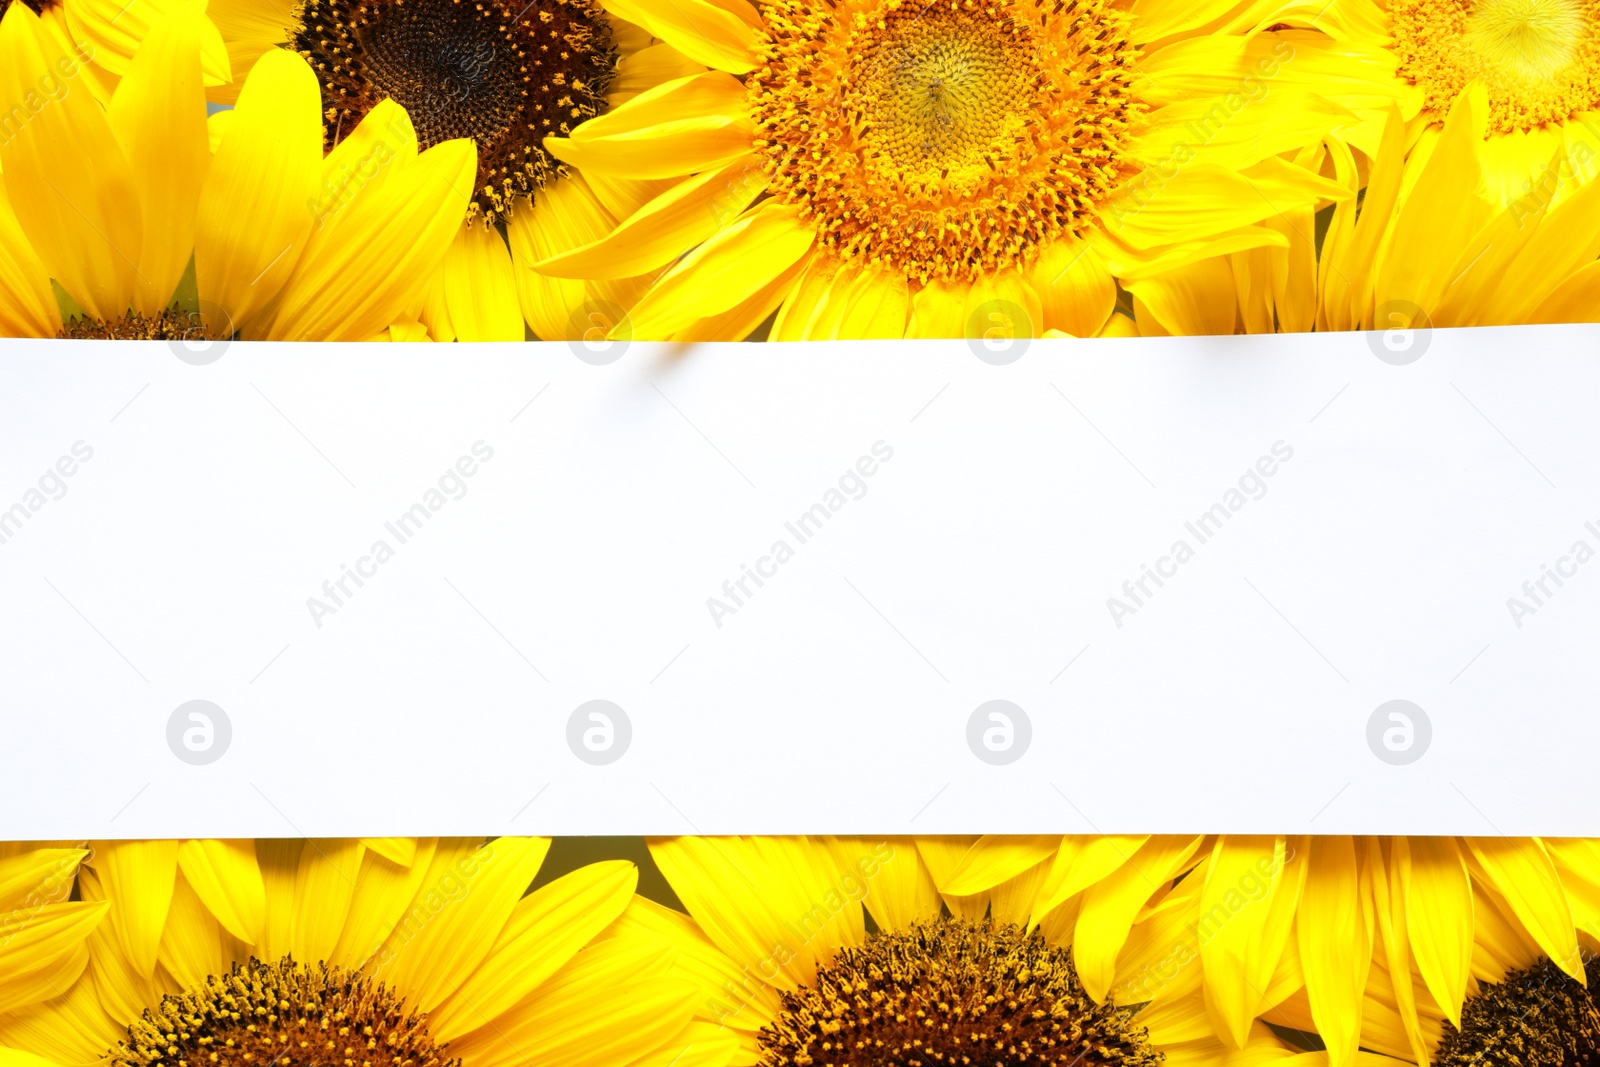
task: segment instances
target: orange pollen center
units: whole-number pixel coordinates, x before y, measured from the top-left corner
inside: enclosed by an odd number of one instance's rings
[[[766,5],[765,63],[748,80],[758,150],[766,153],[775,199],[796,205],[817,230],[819,244],[838,256],[883,261],[912,278],[972,280],[1028,261],[1043,242],[1087,228],[1097,208],[1131,169],[1125,146],[1139,109],[1129,85],[1136,52],[1128,40],[1127,18],[1102,0],[893,0],[776,0]]]

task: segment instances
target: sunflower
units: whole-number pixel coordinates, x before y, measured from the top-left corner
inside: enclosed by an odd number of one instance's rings
[[[46,999],[77,980],[89,962],[87,939],[108,910],[103,903],[69,900],[79,864],[89,854],[87,849],[0,843],[0,1012],[12,1011]]]
[[[1292,1056],[1264,1025],[1256,1025],[1244,1050],[1231,1054],[1209,1033],[1190,1038],[1159,1033],[1131,1010],[1096,1002],[1087,992],[1061,939],[1072,925],[1047,921],[1030,930],[1028,915],[1045,901],[1052,861],[1037,877],[1009,878],[984,893],[949,894],[1017,867],[1044,847],[1042,839],[929,840],[784,838],[684,838],[650,841],[651,853],[689,914],[685,916],[639,899],[626,920],[673,947],[676,971],[699,984],[706,1012],[720,1022],[734,1065],[987,1064],[1134,1067],[1259,1064]],[[1091,845],[1088,865],[1104,863]]]
[[[1592,997],[1600,971],[1595,954],[1600,932],[1600,843],[1584,840],[1462,840],[1447,838],[1392,838],[1366,842],[1359,905],[1375,919],[1374,932],[1356,941],[1374,946],[1364,999],[1337,1029],[1359,1028],[1361,1046],[1415,1061],[1423,1067],[1549,1067],[1590,1062],[1600,1050],[1600,1013]],[[1304,996],[1296,994],[1272,1009],[1266,1018],[1287,1026],[1310,1026],[1311,1011]]]
[[[1484,84],[1475,82],[1459,94],[1440,129],[1427,131],[1423,141],[1407,155],[1399,116],[1392,115],[1382,149],[1375,160],[1359,216],[1346,203],[1334,208],[1320,267],[1321,327],[1330,329],[1494,325],[1593,320],[1600,311],[1600,278],[1595,269],[1600,247],[1600,183],[1584,180],[1563,196],[1542,196],[1507,202],[1494,191],[1495,141],[1484,140],[1493,100]],[[1335,143],[1329,144],[1339,179],[1351,187],[1356,180],[1356,163]]]
[[[1353,200],[1340,201],[1333,223],[1346,239],[1343,249],[1330,237],[1319,267],[1310,213],[1286,213],[1279,224],[1291,237],[1288,249],[1255,250],[1187,267],[1146,285],[1140,327],[1150,333],[1209,333],[1482,325],[1593,321],[1600,284],[1593,270],[1600,230],[1591,191],[1600,161],[1600,5],[1575,0],[1351,0],[1335,33],[1352,55],[1324,54],[1330,83],[1344,87],[1334,98],[1363,116],[1359,127],[1338,131],[1325,150],[1307,149],[1306,166],[1332,166],[1348,189],[1371,183],[1358,224]],[[1388,134],[1381,82],[1387,77],[1410,91],[1395,101],[1404,130]],[[1201,86],[1180,80],[1172,88],[1191,91]],[[1238,318],[1230,316],[1230,294],[1237,296]],[[1372,58],[1380,51],[1393,57],[1392,66]]]
[[[1486,194],[1496,206],[1527,211],[1559,200],[1589,182],[1600,168],[1600,20],[1600,6],[1586,0],[1390,0],[1384,16],[1399,63],[1398,75],[1423,93],[1421,120],[1435,127],[1444,122],[1469,84],[1483,87],[1480,136],[1486,138],[1483,176]]]
[[[1370,160],[1336,137],[1301,152],[1301,163],[1314,169],[1328,168],[1351,193],[1363,192],[1332,207],[1320,227],[1307,210],[1275,222],[1289,239],[1287,248],[1257,249],[1185,267],[1146,285],[1130,283],[1140,330],[1146,334],[1375,329],[1405,331],[1419,328],[1593,321],[1600,315],[1600,182],[1579,182],[1562,195],[1544,194],[1507,203],[1494,193],[1495,140],[1485,138],[1490,98],[1484,85],[1473,82],[1458,97],[1442,126],[1421,131],[1421,140],[1408,152],[1408,126],[1397,108],[1390,111],[1382,137]]]
[[[234,72],[250,71],[259,60],[284,50],[302,55],[317,75],[323,145],[332,154],[378,109],[400,105],[410,117],[422,149],[466,138],[478,147],[476,172],[463,184],[470,192],[448,253],[432,276],[418,317],[434,341],[523,340],[526,327],[544,339],[575,338],[618,321],[643,288],[643,279],[584,283],[548,277],[529,269],[532,263],[601,237],[659,191],[657,183],[584,178],[543,149],[544,136],[559,135],[658,84],[705,68],[592,0],[294,0],[212,0],[206,12],[218,28]],[[126,49],[140,39],[117,28],[120,0],[72,0],[91,39]],[[213,103],[233,103],[239,87],[223,82],[209,91]],[[146,18],[183,0],[140,0]]]
[[[683,0],[668,17],[641,3],[643,24],[662,37],[701,30],[699,57],[716,69],[662,86],[545,144],[553,154],[595,175],[673,183],[604,239],[538,264],[544,274],[599,279],[662,272],[629,318],[634,335],[688,339],[745,337],[774,310],[773,339],[978,335],[992,328],[1092,335],[1106,327],[1117,298],[1116,283],[1243,249],[1287,244],[1265,221],[1350,194],[1283,156],[1340,129],[1357,136],[1367,117],[1335,99],[1343,88],[1318,53],[1331,37],[1307,27],[1316,9],[1295,3],[1195,5],[1155,0],[1127,6],[1100,0],[775,0],[757,9],[741,0]],[[1392,56],[1350,45],[1375,71],[1350,102],[1391,104],[1415,94],[1394,78]],[[1220,28],[1232,58],[1186,47]],[[1215,72],[1202,90],[1169,88]],[[1324,18],[1342,26],[1339,4]]]
[[[666,1067],[696,1032],[693,985],[667,974],[671,961],[659,945],[612,926],[632,900],[638,870],[624,860],[591,864],[526,893],[549,849],[550,839],[501,839],[488,842],[458,840],[154,841],[101,843],[79,880],[83,899],[110,913],[91,937],[89,971],[50,1001],[0,1015],[0,1045],[52,1063],[144,1067],[154,1062],[301,1065],[342,1061],[415,1067],[491,1067],[534,1062],[550,1067]]]
[[[1537,965],[1580,986],[1585,980],[1585,943],[1600,934],[1600,851],[1593,842],[1496,838],[1223,837],[1215,839],[1204,862],[1152,904],[1121,948],[1113,1000],[1150,1001],[1146,1014],[1159,1017],[1166,1002],[1182,1003],[1199,989],[1214,1032],[1233,1045],[1256,1017],[1291,1029],[1315,1030],[1326,1044],[1333,1067],[1354,1062],[1358,1048],[1427,1064],[1448,1030],[1467,1027],[1471,1000],[1490,984]]]
[[[200,336],[281,339],[367,340],[419,315],[428,282],[445,257],[468,201],[476,151],[469,140],[450,141],[420,153],[410,119],[394,102],[375,108],[337,150],[323,159],[319,96],[315,77],[305,60],[287,51],[264,56],[245,83],[237,108],[208,131],[200,62],[203,42],[216,33],[195,5],[174,12],[152,29],[106,107],[73,88],[39,98],[33,90],[62,60],[31,9],[13,3],[0,22],[0,100],[28,101],[29,116],[0,146],[5,195],[0,216],[0,329],[8,335],[180,339]]]

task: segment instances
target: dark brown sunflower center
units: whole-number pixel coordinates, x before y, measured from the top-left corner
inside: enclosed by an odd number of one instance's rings
[[[158,316],[145,316],[128,311],[121,320],[113,319],[107,320],[85,317],[67,317],[57,334],[57,338],[108,340],[141,340],[198,341],[204,339],[205,334],[200,315],[174,306]]]
[[[163,1064],[204,1064],[213,1067],[326,1067],[331,1064],[355,1064],[364,1067],[458,1067],[460,1060],[449,1060],[427,1033],[422,1015],[405,1012],[401,998],[377,983],[344,969],[322,965],[307,967],[286,959],[270,966],[253,959],[246,965],[235,964],[231,974],[209,977],[200,986],[166,998],[129,1027],[127,1041],[109,1052],[110,1067],[158,1067]]]
[[[326,148],[334,147],[380,100],[393,99],[407,110],[423,148],[456,138],[474,139],[480,161],[471,215],[496,220],[561,172],[561,165],[542,148],[545,136],[569,134],[574,126],[604,110],[604,96],[614,75],[617,54],[605,16],[594,0],[306,0],[292,44],[316,69],[322,86]]]
[[[1600,1013],[1591,994],[1600,978],[1600,966],[1593,958],[1586,965],[1587,990],[1548,961],[1526,970],[1511,972],[1502,983],[1486,983],[1464,1004],[1461,1029],[1457,1031],[1449,1024],[1434,1061],[1437,1067],[1592,1067],[1600,1063]]]
[[[782,995],[782,1013],[760,1036],[763,1067],[867,1067],[953,1065],[961,1067],[1153,1067],[1163,1060],[1125,1010],[1095,1003],[1083,992],[1068,953],[1014,926],[944,919],[899,931],[873,935],[863,948],[844,950],[809,986]]]
[[[37,15],[42,15],[48,10],[59,5],[57,0],[16,0],[31,10]],[[0,17],[8,10],[13,0],[0,0]]]

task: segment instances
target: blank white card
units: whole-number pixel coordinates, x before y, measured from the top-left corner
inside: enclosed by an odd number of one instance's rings
[[[1249,832],[1599,835],[1600,448],[1597,328],[1437,330],[1403,363],[1374,335],[1037,342],[1003,365],[965,343],[674,346],[634,344],[606,363],[565,346],[231,345],[200,360],[164,345],[10,341],[0,352],[0,838],[478,834]]]

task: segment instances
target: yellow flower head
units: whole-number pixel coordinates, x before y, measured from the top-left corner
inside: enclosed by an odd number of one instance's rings
[[[101,843],[79,881],[86,908],[109,913],[91,936],[82,975],[60,980],[53,998],[0,1014],[0,1062],[11,1063],[16,1050],[60,1065],[102,1062],[137,1067],[169,1062],[296,1067],[342,1062],[419,1067],[505,1067],[532,1062],[549,1067],[667,1067],[697,1031],[694,985],[666,974],[671,960],[660,945],[617,923],[631,905],[638,872],[630,862],[610,861],[585,866],[528,892],[550,847],[549,838],[490,841],[411,839],[248,841],[150,841]]]

